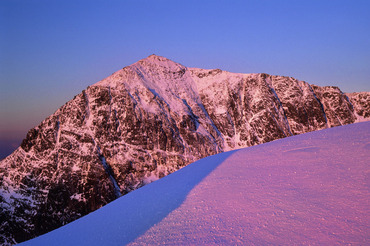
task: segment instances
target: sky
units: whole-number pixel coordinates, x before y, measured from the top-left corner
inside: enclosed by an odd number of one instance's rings
[[[370,0],[317,0],[307,1],[285,0],[211,0],[190,0],[184,1],[162,0],[112,0],[108,1],[80,0],[0,0],[0,158],[5,157],[20,144],[27,132],[88,86],[97,82],[118,70],[152,54],[163,56],[188,67],[213,68],[242,73],[264,73],[289,76],[317,85],[337,85],[345,92],[370,91],[370,18],[368,14]]]

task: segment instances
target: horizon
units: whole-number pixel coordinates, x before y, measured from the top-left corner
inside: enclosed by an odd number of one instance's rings
[[[0,79],[1,83],[0,134],[0,159],[4,158],[20,145],[27,132],[88,86],[99,81],[125,66],[130,65],[152,54],[156,54],[189,67],[216,69],[237,73],[263,73],[293,77],[311,84],[322,86],[337,86],[344,92],[370,91],[370,76],[368,72],[370,65],[370,34],[368,30],[370,19],[367,13],[370,3],[366,1],[320,1],[311,1],[307,3],[292,1],[236,1],[232,3],[225,1],[189,1],[185,4],[165,0],[156,2],[146,1],[87,1],[5,0],[0,2],[0,31],[5,34],[0,40]]]

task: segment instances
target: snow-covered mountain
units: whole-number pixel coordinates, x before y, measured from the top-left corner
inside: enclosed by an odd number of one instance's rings
[[[188,68],[163,57],[152,55],[113,74],[83,91],[30,131],[17,150],[0,162],[0,217],[2,222],[0,226],[0,243],[9,244],[23,241],[59,227],[93,211],[114,200],[118,197],[171,173],[201,158],[222,152],[254,145],[297,134],[370,119],[370,92],[345,94],[335,87],[318,87],[293,78],[263,74],[239,74],[222,71]]]
[[[303,134],[248,148],[223,153],[202,159],[164,178],[137,190],[78,220],[47,234],[26,242],[22,245],[90,245],[244,245],[365,245],[369,243],[370,227],[368,176],[370,153],[370,121]]]

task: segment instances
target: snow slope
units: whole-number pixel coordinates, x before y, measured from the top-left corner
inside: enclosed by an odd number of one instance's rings
[[[159,244],[178,245],[245,245],[288,244],[316,244],[320,245],[349,244],[364,245],[370,242],[369,184],[370,170],[369,166],[370,154],[370,122],[363,122],[299,135],[248,148],[222,153],[199,160],[170,175],[132,192],[127,195],[84,217],[47,234],[26,242],[20,245],[125,245],[155,245]]]

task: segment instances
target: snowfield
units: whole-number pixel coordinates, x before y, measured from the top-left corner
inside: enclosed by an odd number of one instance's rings
[[[329,245],[340,244],[363,245],[370,244],[370,167],[370,121],[298,135],[247,148],[223,153],[205,158],[193,163],[174,173],[128,194],[92,213],[63,227],[20,245],[162,245],[290,245],[305,244]]]

